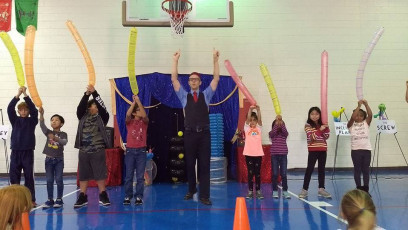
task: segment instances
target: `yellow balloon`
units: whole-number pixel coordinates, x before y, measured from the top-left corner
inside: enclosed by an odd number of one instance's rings
[[[277,115],[281,115],[281,110],[278,97],[273,83],[268,70],[266,66],[263,64],[260,65],[260,70],[263,76],[269,91],[271,98],[273,102],[274,108]]]
[[[185,154],[181,153],[178,155],[179,159],[183,159],[184,155]]]
[[[183,136],[183,132],[181,131],[179,131],[178,134],[179,137],[182,137]]]
[[[133,27],[130,31],[129,39],[128,56],[128,75],[131,88],[133,94],[136,95],[140,92],[139,91],[136,79],[135,68],[135,53],[136,49],[137,33],[137,29]]]
[[[19,54],[14,44],[8,34],[9,33],[4,32],[0,32],[0,36],[3,42],[7,48],[12,58],[14,64],[15,70],[17,77],[17,79],[19,86],[23,86],[25,85],[25,81],[24,74]]]
[[[25,49],[24,62],[26,77],[28,89],[32,98],[34,104],[38,107],[42,107],[42,102],[39,96],[36,86],[34,77],[33,62],[33,58],[34,44],[36,29],[33,25],[29,25],[26,30],[25,41]]]
[[[85,60],[87,67],[89,78],[89,84],[94,86],[95,84],[95,70],[91,58],[87,49],[82,39],[77,30],[73,24],[72,21],[68,20],[66,23],[66,24],[74,38]]]

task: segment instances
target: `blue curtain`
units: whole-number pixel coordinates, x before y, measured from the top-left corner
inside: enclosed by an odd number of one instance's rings
[[[153,97],[165,105],[172,108],[183,108],[178,98],[175,93],[171,82],[171,78],[170,74],[156,73],[138,75],[137,80],[139,91],[138,95],[141,101],[144,106],[150,106],[151,101],[151,97]],[[229,142],[234,135],[237,127],[239,110],[238,93],[238,89],[228,100],[221,104],[216,106],[210,106],[210,113],[219,113],[223,114],[224,124],[224,141]],[[216,103],[221,101],[227,97],[232,92],[236,85],[234,81],[228,76],[221,76],[216,92],[212,99],[211,103]],[[118,124],[121,136],[124,142],[126,142],[127,130],[126,131],[125,118],[126,112],[129,106],[116,92],[116,112]],[[121,94],[125,96],[127,99],[132,100],[132,92],[130,86],[128,77],[121,78],[115,78],[116,85]],[[233,178],[236,171],[234,148],[232,148],[229,158],[230,174]],[[202,83],[199,90],[204,90],[210,83],[213,78],[213,75],[201,74]],[[188,91],[190,90],[188,83],[189,74],[179,74],[179,80],[183,87]]]

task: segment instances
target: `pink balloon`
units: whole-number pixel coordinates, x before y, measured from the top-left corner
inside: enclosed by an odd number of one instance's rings
[[[328,78],[328,55],[327,51],[323,51],[321,55],[321,115],[322,123],[324,124],[328,124],[328,119],[327,100]]]
[[[371,54],[378,41],[381,37],[384,31],[384,27],[381,27],[375,34],[372,40],[368,45],[368,46],[364,52],[359,66],[356,78],[356,92],[358,100],[360,100],[364,99],[363,90],[363,78],[366,65]]]
[[[238,76],[230,61],[225,59],[224,64],[227,70],[230,74],[232,78],[237,85],[238,87],[245,96],[249,101],[251,105],[256,105],[256,101],[255,100],[241,80]]]

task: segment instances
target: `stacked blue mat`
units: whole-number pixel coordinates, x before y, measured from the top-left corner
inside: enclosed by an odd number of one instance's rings
[[[222,114],[218,113],[216,114],[209,114],[210,123],[211,143],[211,157],[220,157],[224,156],[224,127],[223,118]]]

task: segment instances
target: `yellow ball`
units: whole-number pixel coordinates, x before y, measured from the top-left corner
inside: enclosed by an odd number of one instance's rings
[[[179,181],[178,180],[178,178],[176,177],[172,177],[172,181],[175,182]]]
[[[179,131],[178,134],[179,137],[182,137],[183,136],[183,132],[181,131]]]
[[[184,155],[185,154],[181,153],[178,155],[179,159],[183,159]]]

